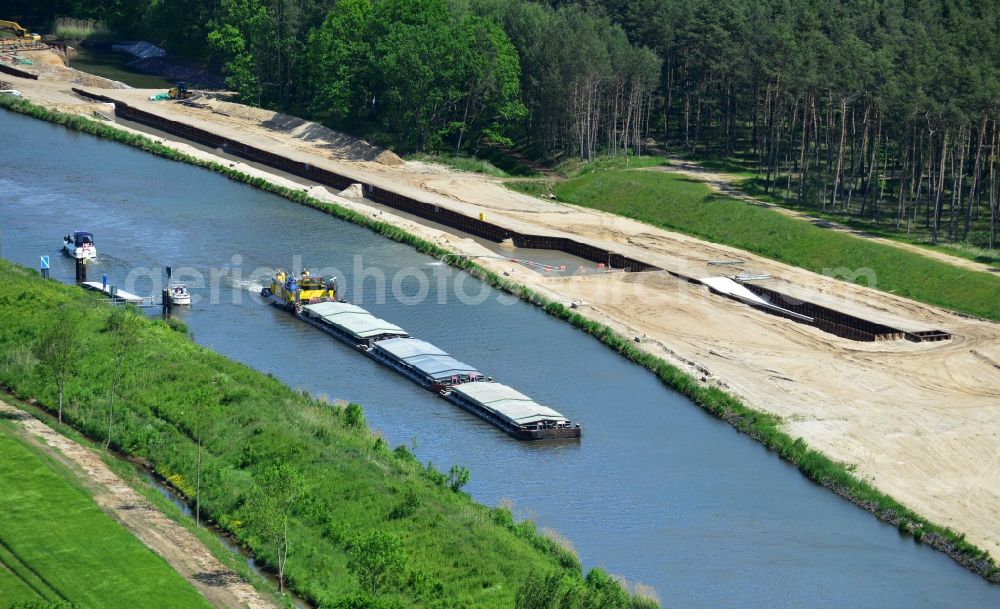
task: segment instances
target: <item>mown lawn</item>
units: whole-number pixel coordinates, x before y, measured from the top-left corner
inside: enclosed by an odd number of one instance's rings
[[[739,248],[815,272],[865,283],[871,269],[876,279],[872,287],[916,300],[954,310],[1000,321],[1000,277],[983,272],[969,271],[910,252],[854,236],[824,229],[798,219],[790,218],[775,211],[712,193],[707,186],[691,179],[666,173],[612,169],[589,172],[567,180],[547,185],[561,201],[611,212],[657,226]],[[542,187],[534,183],[513,183],[515,188],[534,194]]]
[[[11,571],[4,563],[0,563],[0,607],[7,607],[18,602],[34,601],[40,598],[39,594],[34,591],[31,587]]]
[[[182,607],[207,609],[211,606],[181,576],[130,533],[101,510],[65,467],[14,436],[9,421],[0,425],[0,559],[0,606],[6,607],[15,601],[41,598],[50,601],[63,600],[91,609]]]

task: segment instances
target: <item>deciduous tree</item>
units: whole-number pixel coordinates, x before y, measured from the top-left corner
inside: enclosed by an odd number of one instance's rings
[[[56,387],[58,402],[58,421],[62,422],[64,390],[66,382],[78,373],[83,355],[83,339],[80,326],[81,318],[68,307],[60,307],[56,312],[52,323],[47,325],[35,345],[34,352],[40,366],[47,371]]]
[[[140,339],[141,317],[130,307],[114,309],[108,319],[106,329],[110,336],[110,348],[112,356],[112,370],[108,394],[108,427],[105,448],[110,448],[113,428],[115,399],[122,394],[125,381],[133,363],[133,358]]]
[[[272,548],[278,573],[280,592],[284,592],[286,567],[290,549],[289,544],[289,519],[294,508],[303,495],[304,491],[301,474],[289,464],[269,465],[258,473],[260,491],[249,501],[250,513],[248,525],[253,533],[262,539],[265,545]]]
[[[404,569],[407,560],[407,556],[398,537],[393,534],[377,529],[373,529],[359,536],[352,544],[350,550],[351,558],[349,569],[358,577],[360,584],[374,596],[378,595],[379,589],[392,577]]]

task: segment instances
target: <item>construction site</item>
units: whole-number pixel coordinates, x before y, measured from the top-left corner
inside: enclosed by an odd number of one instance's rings
[[[215,160],[243,172],[388,222],[574,309],[587,319],[603,323],[708,385],[721,388],[756,409],[781,417],[783,429],[831,458],[853,467],[857,475],[927,518],[965,534],[969,540],[1000,560],[1000,345],[1000,325],[906,299],[852,282],[865,269],[841,269],[827,276],[611,214],[520,194],[505,187],[502,179],[460,172],[428,162],[405,161],[390,151],[299,118],[225,101],[215,94],[167,95],[162,91],[135,89],[65,67],[65,51],[21,40],[17,49],[0,49],[1,89],[15,89],[26,99],[45,107],[116,123],[122,129],[151,136],[163,144],[199,158]],[[535,249],[555,252],[581,264],[526,265],[516,262]]]

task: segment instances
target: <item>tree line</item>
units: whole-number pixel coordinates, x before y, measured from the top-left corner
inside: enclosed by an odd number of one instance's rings
[[[1000,5],[969,0],[741,0],[734,2],[699,0],[224,0],[218,2],[130,0],[54,0],[41,18],[62,15],[104,18],[124,34],[150,37],[174,52],[221,63],[231,85],[247,102],[306,115],[343,129],[379,136],[403,148],[476,152],[486,144],[513,145],[535,157],[641,154],[650,147],[697,157],[728,157],[752,165],[763,193],[788,202],[928,235],[932,241],[967,241],[990,248],[997,244],[1000,210],[998,105],[1000,100]]]
[[[665,61],[659,103],[661,138],[689,154],[731,156],[751,160],[764,192],[787,202],[865,218],[903,230],[928,231],[931,241],[967,241],[992,247],[997,244],[998,202],[998,104],[1000,100],[1000,5],[963,0],[819,1],[815,0],[720,3],[703,0],[610,0],[601,3],[637,42],[650,45]]]

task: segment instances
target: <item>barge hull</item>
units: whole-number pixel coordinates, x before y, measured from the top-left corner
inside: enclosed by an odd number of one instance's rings
[[[370,344],[370,340],[355,338],[336,326],[323,322],[321,318],[314,318],[306,312],[298,312],[292,311],[293,315],[309,325],[318,329],[360,352],[376,362],[393,370],[428,390],[437,392],[448,401],[471,413],[502,430],[516,439],[526,441],[539,440],[572,439],[581,437],[580,427],[564,427],[545,429],[528,430],[512,424],[489,410],[468,402],[453,392],[446,389],[419,374],[407,366],[392,360]],[[281,307],[280,303],[272,303],[276,306]]]
[[[442,395],[445,399],[491,424],[499,428],[516,439],[525,441],[561,439],[577,439],[581,437],[581,429],[577,427],[570,427],[536,430],[529,430],[518,428],[487,410],[479,408],[459,398],[453,393]]]

